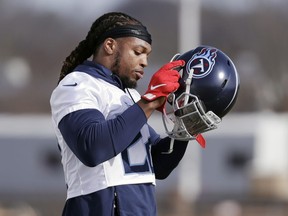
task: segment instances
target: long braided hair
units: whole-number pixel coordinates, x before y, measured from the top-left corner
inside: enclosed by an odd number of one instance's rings
[[[100,44],[98,39],[100,38],[103,33],[118,26],[121,26],[131,24],[137,24],[142,25],[142,23],[136,19],[126,14],[119,12],[111,12],[103,15],[96,20],[92,25],[85,39],[81,41],[78,45],[65,60],[63,63],[58,83],[68,74],[72,72],[75,67],[93,55],[99,46]]]

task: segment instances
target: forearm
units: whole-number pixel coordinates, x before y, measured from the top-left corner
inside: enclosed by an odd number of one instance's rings
[[[164,154],[169,150],[170,144],[170,138],[166,137],[158,142],[156,145],[152,146],[152,155],[155,174],[157,179],[164,179],[168,177],[170,173],[174,170],[179,163],[183,157],[187,147],[188,141],[180,141],[174,140],[174,143],[173,152],[169,154]]]
[[[160,97],[153,101],[148,101],[144,99],[140,99],[137,103],[141,108],[145,114],[147,119],[149,118],[156,108],[157,108],[162,105],[165,101],[166,100],[165,97]]]
[[[90,109],[77,111],[69,114],[62,119],[58,126],[67,144],[81,162],[88,166],[95,166],[115,156],[127,148],[139,132],[147,120],[141,108],[136,103],[114,119],[109,120],[105,120],[104,116],[97,110]]]

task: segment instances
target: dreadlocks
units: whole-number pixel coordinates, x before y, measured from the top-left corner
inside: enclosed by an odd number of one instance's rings
[[[65,60],[62,67],[59,79],[59,82],[68,74],[73,71],[73,69],[87,59],[92,55],[93,55],[101,43],[108,37],[107,32],[121,26],[134,25],[142,26],[141,27],[146,29],[141,22],[130,16],[126,14],[118,12],[110,12],[112,13],[107,13],[97,19],[92,25],[85,39],[81,41],[78,45]]]

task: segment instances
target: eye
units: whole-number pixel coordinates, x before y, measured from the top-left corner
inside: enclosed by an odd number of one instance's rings
[[[142,52],[135,50],[134,51],[135,55],[138,56],[142,54]]]

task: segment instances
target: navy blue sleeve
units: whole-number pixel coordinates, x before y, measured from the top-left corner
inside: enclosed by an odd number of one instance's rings
[[[114,119],[106,120],[101,112],[95,109],[85,109],[76,111],[66,115],[59,123],[58,127],[65,141],[69,147],[82,163],[88,166],[96,166],[101,163],[114,157],[128,147],[145,123],[147,123],[147,119],[142,109],[136,104],[134,104]]]
[[[169,150],[171,138],[167,137],[162,139],[161,139],[154,145],[152,147],[151,151],[154,169],[156,179],[163,179],[167,178],[170,174],[177,166],[183,157],[187,147],[188,141],[183,141],[175,140],[174,143],[174,149],[172,153],[168,154],[163,154],[163,152],[167,152]]]

